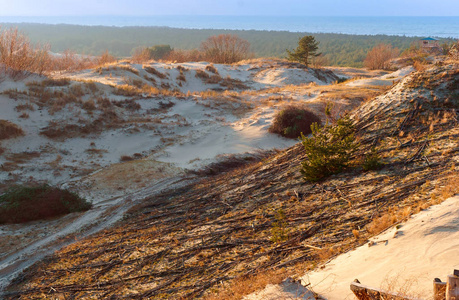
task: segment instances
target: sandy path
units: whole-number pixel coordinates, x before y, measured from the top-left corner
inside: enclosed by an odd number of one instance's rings
[[[131,193],[124,196],[116,197],[98,203],[91,209],[77,218],[72,220],[56,233],[40,238],[23,249],[5,257],[0,260],[0,290],[4,289],[11,281],[25,269],[61,248],[71,243],[76,239],[81,239],[111,226],[122,218],[125,213],[142,199],[153,196],[167,189],[172,189],[190,183],[191,179],[185,179],[180,176],[168,178],[158,181],[150,186],[135,193]]]

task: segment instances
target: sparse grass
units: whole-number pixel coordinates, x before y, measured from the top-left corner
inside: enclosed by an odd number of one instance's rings
[[[54,79],[52,78],[47,78],[40,83],[38,84],[44,87],[58,87],[67,86],[70,84],[70,80],[67,78]]]
[[[283,109],[279,111],[275,117],[273,122],[269,129],[269,132],[279,134],[285,137],[290,138],[298,138],[301,134],[308,135],[311,131],[311,125],[314,123],[321,123],[320,118],[310,111],[303,107],[288,106]]]
[[[213,75],[209,77],[205,82],[207,84],[217,84],[223,80],[221,77],[222,76],[217,75]]]
[[[17,104],[19,105],[15,106],[15,110],[19,112],[26,110],[32,111],[36,111],[35,110],[34,106],[30,103],[27,103],[23,104]]]
[[[41,157],[40,156],[41,154],[40,153],[35,151],[31,152],[26,152],[13,153],[9,153],[6,157],[8,160],[16,164],[22,164],[27,162],[35,158]]]
[[[121,85],[115,86],[114,95],[133,97],[134,96],[138,96],[142,94],[142,90],[134,86],[133,86],[125,84],[123,85]]]
[[[201,80],[206,80],[210,78],[210,75],[206,72],[204,70],[196,69],[196,72],[195,77],[198,78],[203,79]]]
[[[17,186],[11,187],[7,192],[0,196],[0,224],[15,223],[22,223],[35,220],[50,218],[73,212],[79,212],[89,210],[92,205],[80,197],[76,194],[69,191],[46,185],[42,185],[37,187]]]
[[[145,65],[144,70],[147,72],[160,78],[161,79],[165,79],[167,77],[166,74],[162,73],[154,68],[155,67],[150,67],[146,66]]]
[[[119,65],[118,67],[119,69],[127,71],[132,73],[136,75],[139,75],[139,71],[136,69],[130,66],[126,65]]]
[[[0,120],[0,140],[13,138],[25,135],[24,131],[17,125],[9,121],[5,120]]]
[[[134,100],[130,99],[125,99],[127,100],[117,101],[112,101],[112,104],[118,107],[121,107],[127,110],[134,111],[139,110],[141,109],[141,105],[139,104]]]
[[[291,273],[284,269],[277,269],[275,270],[270,270],[263,272],[261,272],[255,275],[242,277],[232,281],[228,284],[218,293],[212,294],[211,292],[208,296],[204,297],[204,300],[237,300],[241,299],[245,296],[257,291],[264,289],[268,284],[280,284]]]

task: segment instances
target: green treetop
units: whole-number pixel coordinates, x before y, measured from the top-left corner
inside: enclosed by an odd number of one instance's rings
[[[307,66],[308,68],[311,58],[319,56],[322,53],[317,53],[319,42],[315,40],[314,36],[305,36],[299,39],[298,46],[294,51],[286,50],[288,54],[287,60],[299,62]]]

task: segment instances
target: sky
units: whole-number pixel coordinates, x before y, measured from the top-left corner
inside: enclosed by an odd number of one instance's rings
[[[459,0],[0,0],[0,16],[67,16],[122,15],[137,16],[160,15],[278,15],[286,16],[290,15],[311,16],[459,16]]]

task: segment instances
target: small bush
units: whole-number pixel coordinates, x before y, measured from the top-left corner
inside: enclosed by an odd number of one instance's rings
[[[286,217],[284,212],[281,208],[276,212],[275,216],[275,220],[277,220],[272,223],[271,232],[272,236],[271,237],[271,241],[276,243],[286,241],[288,238],[288,231],[286,227],[287,226]]]
[[[15,223],[21,223],[41,219],[49,218],[73,212],[85,211],[91,208],[92,204],[83,199],[73,192],[45,185],[35,187],[17,186],[11,188],[4,194],[0,196],[0,224]]]
[[[288,106],[282,110],[276,115],[272,125],[269,129],[269,132],[276,133],[288,138],[298,138],[302,133],[306,135],[311,133],[311,125],[314,123],[320,123],[320,118],[313,113],[303,108],[292,106]]]
[[[206,70],[217,75],[219,74],[218,71],[213,64],[209,64],[211,65],[207,65],[205,69]]]
[[[129,161],[134,160],[134,157],[127,155],[123,155],[120,157],[120,161],[122,162],[126,162]]]
[[[368,154],[366,154],[364,162],[362,167],[364,171],[377,170],[381,169],[383,166],[383,164],[379,155],[377,152],[376,148],[373,147]]]
[[[349,166],[353,154],[357,148],[354,136],[354,128],[350,119],[346,117],[338,120],[336,125],[327,125],[323,127],[319,127],[316,122],[311,126],[312,132],[312,137],[308,138],[301,134],[302,142],[305,149],[308,159],[302,162],[302,167],[301,172],[305,181],[317,182],[333,174],[339,173]]]
[[[12,138],[24,135],[24,131],[17,125],[11,122],[4,120],[0,120],[0,140]]]

